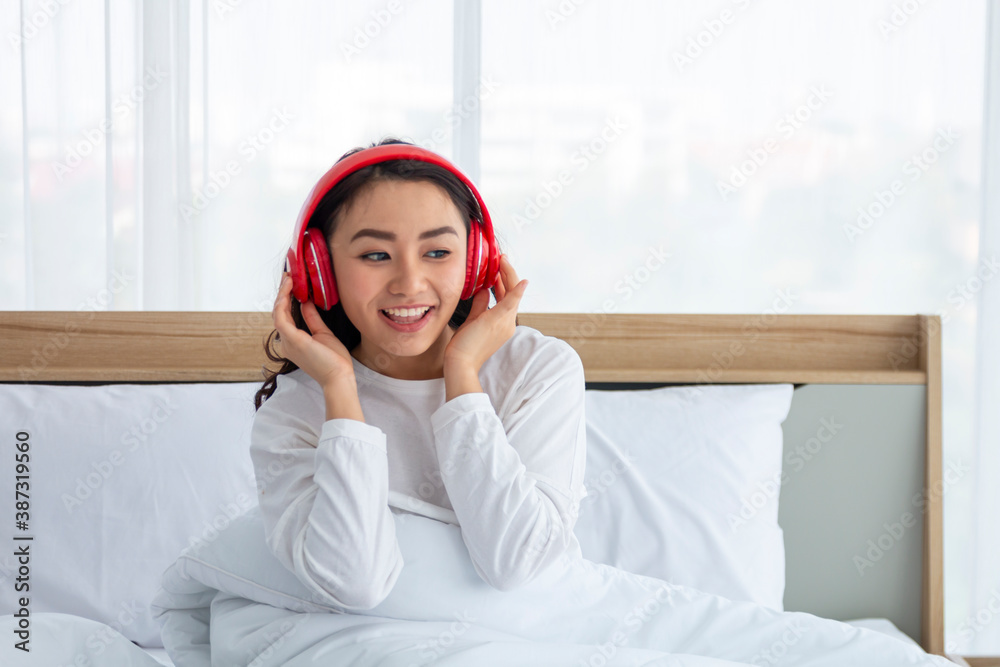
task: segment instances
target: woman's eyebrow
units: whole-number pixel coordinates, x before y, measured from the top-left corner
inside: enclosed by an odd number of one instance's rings
[[[395,233],[386,231],[369,228],[365,228],[360,230],[353,235],[349,242],[352,243],[360,238],[369,237],[382,240],[395,241],[397,237]],[[423,232],[419,235],[418,240],[422,240],[450,233],[458,236],[457,230],[450,226],[444,226],[433,229]]]

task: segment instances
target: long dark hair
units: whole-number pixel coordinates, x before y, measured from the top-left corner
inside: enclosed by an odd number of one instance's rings
[[[470,218],[483,219],[478,202],[467,186],[446,168],[419,160],[400,159],[380,162],[355,171],[338,182],[321,200],[311,218],[309,226],[321,229],[326,240],[331,239],[337,227],[340,211],[346,208],[370,185],[382,180],[428,181],[441,187],[450,197],[464,219],[467,238],[471,229]],[[299,368],[294,362],[277,354],[273,347],[277,333],[276,328],[268,336],[264,344],[264,352],[271,361],[282,363],[277,372],[264,367],[265,381],[254,397],[255,409],[259,409],[263,402],[272,395],[276,387],[276,376],[289,373]],[[340,301],[327,311],[316,309],[324,323],[350,352],[361,342],[360,333],[346,315]],[[460,301],[447,325],[456,331],[465,321],[470,313],[473,297]],[[301,313],[301,304],[293,297],[291,301],[291,316],[298,329],[309,332]],[[389,144],[413,144],[391,137],[372,144],[367,148]],[[357,146],[341,156],[338,162],[365,148]]]

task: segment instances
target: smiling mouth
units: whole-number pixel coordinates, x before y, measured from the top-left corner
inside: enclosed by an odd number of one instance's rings
[[[385,317],[398,324],[411,324],[419,322],[429,316],[434,309],[434,306],[428,308],[423,314],[410,317],[398,317],[390,314],[384,310],[379,310]]]

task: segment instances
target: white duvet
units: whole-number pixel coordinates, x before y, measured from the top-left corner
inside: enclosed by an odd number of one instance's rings
[[[712,667],[727,665],[795,665],[801,667],[844,667],[945,666],[953,663],[885,634],[799,612],[779,612],[748,602],[738,602],[578,558],[568,558],[553,565],[530,584],[506,593],[491,588],[474,570],[459,527],[420,516],[393,511],[405,565],[389,596],[371,611],[346,613],[306,587],[269,552],[257,508],[234,521],[215,541],[184,552],[164,574],[162,586],[151,605],[168,652],[177,667],[347,665],[408,667],[417,665],[586,667],[637,665]]]

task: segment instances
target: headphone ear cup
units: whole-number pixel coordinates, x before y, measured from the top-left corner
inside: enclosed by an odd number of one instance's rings
[[[333,273],[332,262],[326,241],[318,228],[308,228],[304,235],[304,258],[309,278],[309,284],[314,304],[322,310],[328,310],[339,301],[339,297],[336,286]]]
[[[470,247],[474,247],[474,251],[470,252],[467,273],[471,275],[472,282],[470,289],[470,296],[481,290],[493,288],[498,283],[500,263],[500,251],[495,239],[491,242],[487,237],[482,223],[473,220],[473,228],[475,243],[470,242]]]
[[[299,255],[294,246],[287,251],[285,262],[285,271],[289,274],[292,281],[291,293],[300,303],[308,298],[308,275]]]
[[[483,243],[481,226],[473,217],[471,221],[467,247],[466,278],[460,299],[464,300],[469,298],[479,291],[483,271],[481,258]]]
[[[500,250],[495,235],[491,242],[483,231],[482,249],[483,261],[483,283],[484,288],[492,288],[499,282],[500,266]]]

